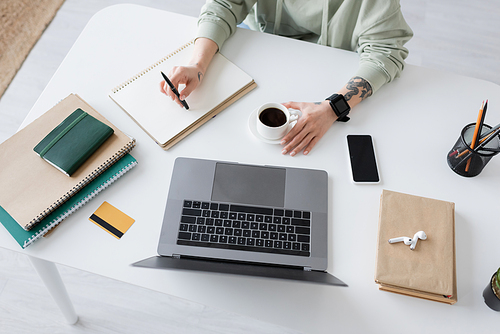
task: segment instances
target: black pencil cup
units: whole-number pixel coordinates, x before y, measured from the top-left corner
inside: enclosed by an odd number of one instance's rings
[[[456,174],[466,177],[473,177],[479,175],[491,158],[500,152],[500,140],[499,136],[496,136],[485,145],[477,150],[474,150],[470,147],[475,129],[475,123],[472,123],[465,126],[462,130],[460,136],[453,147],[448,153],[447,160],[449,166]],[[491,126],[484,124],[481,130],[481,137],[491,129]]]
[[[497,280],[500,275],[500,268],[498,272],[494,273],[489,283],[483,291],[483,295],[484,301],[489,308],[496,311],[500,311],[500,282]]]

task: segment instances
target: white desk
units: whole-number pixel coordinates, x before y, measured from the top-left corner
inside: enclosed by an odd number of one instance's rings
[[[249,113],[262,103],[272,101],[320,101],[341,87],[356,70],[358,54],[241,29],[225,44],[222,53],[252,76],[258,87],[168,151],[161,150],[108,96],[109,90],[193,37],[197,19],[134,5],[118,5],[103,10],[93,17],[30,112],[23,125],[27,124],[70,93],[77,93],[123,131],[136,137],[138,144],[131,154],[140,162],[137,167],[61,224],[52,236],[22,250],[4,229],[0,227],[0,246],[40,259],[72,267],[205,304],[234,311],[310,333],[353,332],[494,332],[500,316],[483,304],[482,291],[499,263],[496,255],[500,225],[497,218],[500,158],[494,158],[478,177],[469,179],[456,175],[447,166],[446,155],[465,124],[475,121],[482,99],[490,100],[486,123],[494,125],[500,122],[500,87],[492,83],[408,65],[401,77],[355,108],[349,123],[333,125],[309,156],[283,156],[279,145],[267,145],[252,137],[247,126]],[[177,156],[226,160],[257,164],[283,165],[325,169],[329,174],[329,271],[348,284],[348,288],[335,287],[276,280],[191,272],[149,269],[130,267],[131,263],[155,255],[173,162]],[[379,291],[374,281],[375,251],[377,236],[379,200],[382,188],[455,202],[458,293],[458,303],[453,306]],[[345,136],[352,133],[369,133],[374,138],[382,181],[379,185],[355,185],[350,182]],[[87,219],[105,199],[137,221],[121,240],[115,240]],[[68,320],[73,316],[69,309]]]

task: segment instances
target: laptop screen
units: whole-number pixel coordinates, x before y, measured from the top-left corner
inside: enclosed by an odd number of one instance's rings
[[[216,167],[212,192],[212,201],[226,202],[277,207],[284,207],[286,171],[284,168],[253,166],[221,163],[217,163]]]

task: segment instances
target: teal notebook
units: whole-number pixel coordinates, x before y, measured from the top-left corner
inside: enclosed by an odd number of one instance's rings
[[[28,231],[24,230],[0,205],[0,221],[7,230],[14,238],[18,242],[21,247],[25,248],[44,235],[53,228],[70,215],[77,210],[110,185],[124,174],[137,165],[137,160],[127,153],[125,156],[112,165],[105,171],[81,190],[71,197],[63,204]]]
[[[42,158],[70,177],[114,132],[112,128],[98,120],[79,108],[67,117],[37,144],[33,150]]]

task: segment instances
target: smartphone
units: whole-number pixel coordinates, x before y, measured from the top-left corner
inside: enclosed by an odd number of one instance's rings
[[[363,183],[372,184],[380,182],[380,177],[378,171],[374,147],[372,137],[369,135],[347,135],[347,141],[351,168],[352,178],[355,183]]]

